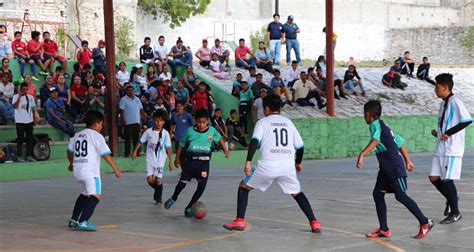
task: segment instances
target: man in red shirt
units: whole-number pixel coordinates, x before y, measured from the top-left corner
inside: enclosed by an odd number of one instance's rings
[[[191,101],[193,106],[193,109],[196,110],[205,109],[209,110],[210,109],[209,98],[208,94],[206,90],[206,84],[205,82],[201,82],[199,85],[199,90],[193,94]]]
[[[235,54],[236,66],[242,68],[249,69],[249,67],[255,67],[256,63],[256,58],[254,54],[251,49],[245,46],[245,41],[243,38],[239,39],[239,45],[235,50]],[[249,59],[247,59],[247,54],[250,54],[252,57]]]
[[[31,39],[27,44],[27,50],[30,57],[35,62],[40,66],[41,70],[39,74],[45,76],[49,74],[46,71],[46,69],[49,65],[51,63],[51,59],[47,60],[44,59],[42,46],[39,40],[39,38],[41,33],[37,31],[32,31],[31,34]]]
[[[16,31],[14,35],[16,39],[12,42],[11,46],[16,58],[18,61],[20,65],[21,74],[22,78],[25,74],[25,65],[27,62],[30,64],[30,68],[33,80],[38,81],[36,77],[36,69],[34,60],[30,58],[30,56],[27,50],[27,44],[21,40],[22,38],[22,32],[18,31]]]
[[[84,40],[83,40],[81,44],[82,48],[78,51],[77,55],[77,59],[81,67],[82,67],[87,64],[89,64],[92,58],[92,52],[88,46],[88,41]]]
[[[83,85],[81,85],[81,78],[78,76],[76,76],[73,81],[73,86],[72,84],[70,89],[71,95],[71,106],[76,117],[75,122],[78,123],[80,122],[82,114],[85,112],[85,99],[88,92],[87,93],[87,88]]]
[[[62,63],[65,78],[69,78],[69,76],[67,73],[67,61],[64,57],[59,55],[59,48],[56,42],[50,39],[50,34],[48,31],[44,31],[46,32],[43,32],[43,39],[42,48],[44,52],[44,57],[46,60],[51,59],[52,61],[50,65],[50,72],[53,73],[54,71],[54,62],[57,61],[61,63]]]

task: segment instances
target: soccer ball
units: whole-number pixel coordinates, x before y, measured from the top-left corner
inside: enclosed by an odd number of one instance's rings
[[[207,212],[207,208],[205,204],[199,201],[195,203],[194,203],[191,208],[193,217],[197,219],[202,219],[206,216]]]

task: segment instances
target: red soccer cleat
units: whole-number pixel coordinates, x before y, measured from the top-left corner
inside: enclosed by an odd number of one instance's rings
[[[240,218],[236,218],[236,219],[222,226],[225,228],[225,229],[233,231],[234,230],[241,231],[245,230],[246,224],[245,220]]]
[[[321,231],[321,227],[320,223],[316,220],[313,220],[310,222],[311,230],[314,233],[320,233]]]
[[[424,238],[427,234],[434,226],[434,222],[432,220],[428,220],[428,223],[420,226],[420,228],[419,232],[415,237],[415,239],[420,239]]]
[[[387,238],[391,236],[391,234],[390,230],[385,231],[380,229],[377,229],[377,230],[371,233],[367,234],[366,235],[367,238]]]

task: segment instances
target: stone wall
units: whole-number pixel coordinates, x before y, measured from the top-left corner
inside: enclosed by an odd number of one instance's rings
[[[429,56],[431,63],[440,63],[447,64],[451,63],[464,64],[474,64],[474,50],[470,51],[459,45],[459,38],[466,34],[468,27],[444,27],[442,28],[428,28],[406,29],[392,29],[387,32],[388,41],[387,46],[387,54],[390,59],[400,56],[406,50],[412,52],[412,56],[419,62],[423,56]]]

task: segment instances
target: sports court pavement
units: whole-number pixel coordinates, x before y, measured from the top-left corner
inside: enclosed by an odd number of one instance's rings
[[[300,176],[303,188],[323,226],[322,234],[311,234],[305,217],[292,197],[283,195],[275,184],[266,193],[252,192],[249,201],[248,218],[249,226],[245,232],[231,232],[220,227],[235,216],[237,187],[243,173],[241,167],[212,169],[207,189],[202,200],[208,207],[208,216],[203,220],[188,219],[183,216],[183,210],[195,189],[195,182],[188,186],[171,210],[152,204],[152,191],[145,183],[144,173],[125,173],[122,179],[118,180],[111,174],[103,176],[103,198],[92,219],[100,231],[88,233],[68,230],[67,221],[77,195],[77,187],[72,177],[67,178],[0,183],[0,249],[12,251],[51,250],[138,251],[364,251],[474,251],[474,150],[465,154],[462,180],[457,184],[463,218],[459,223],[444,225],[437,224],[428,236],[421,241],[412,238],[418,231],[418,222],[403,206],[395,201],[392,194],[387,197],[389,223],[393,236],[389,239],[367,240],[363,235],[378,226],[374,205],[371,194],[377,171],[377,162],[373,156],[366,158],[364,170],[358,171],[355,167],[355,159],[319,160],[304,162],[304,169]],[[416,169],[408,178],[408,192],[420,206],[426,215],[438,222],[443,218],[444,202],[441,196],[427,180],[432,153],[412,154]],[[164,200],[171,195],[178,178],[178,170],[165,174]]]

